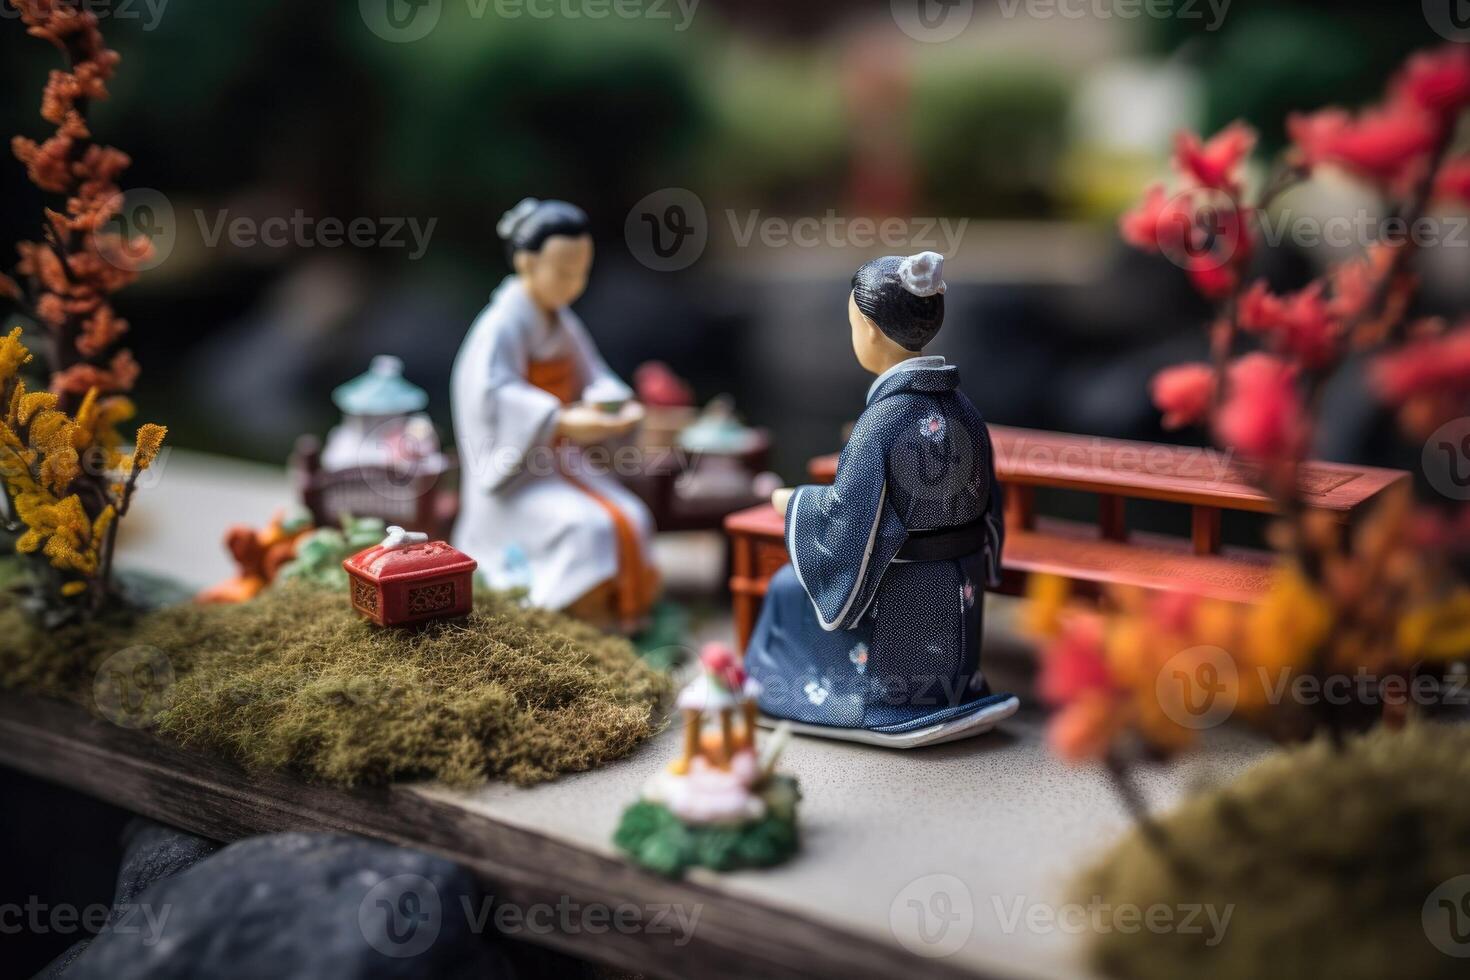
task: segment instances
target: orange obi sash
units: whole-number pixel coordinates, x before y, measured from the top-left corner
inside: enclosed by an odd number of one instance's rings
[[[623,621],[633,621],[645,614],[652,607],[658,575],[646,565],[638,534],[633,522],[613,501],[601,494],[563,467],[562,475],[567,481],[597,502],[612,520],[618,549],[618,572],[611,584],[615,590],[611,600],[617,614]],[[574,358],[568,355],[548,360],[529,362],[527,380],[534,386],[548,392],[566,406],[579,401],[584,385]]]
[[[528,380],[530,384],[553,395],[564,405],[572,404],[578,401],[583,388],[575,360],[570,355],[554,359],[528,362]]]

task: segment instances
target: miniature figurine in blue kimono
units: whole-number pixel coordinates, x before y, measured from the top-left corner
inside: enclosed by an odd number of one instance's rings
[[[778,491],[772,502],[785,512],[785,535],[792,562],[773,577],[747,653],[747,670],[761,685],[760,707],[765,715],[790,720],[797,731],[905,748],[953,740],[988,730],[1019,707],[1015,697],[991,692],[980,668],[984,588],[998,585],[1004,531],[1001,489],[995,479],[990,436],[981,415],[959,388],[958,368],[923,352],[942,325],[944,312],[943,256],[927,252],[876,259],[857,271],[848,305],[853,347],[861,366],[878,375],[838,465],[834,484]]]

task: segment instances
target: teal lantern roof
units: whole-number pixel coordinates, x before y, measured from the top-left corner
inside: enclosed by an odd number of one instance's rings
[[[423,410],[428,402],[427,392],[403,378],[403,364],[399,358],[391,355],[374,356],[368,372],[337,387],[332,394],[333,402],[345,415],[386,416],[409,414]]]

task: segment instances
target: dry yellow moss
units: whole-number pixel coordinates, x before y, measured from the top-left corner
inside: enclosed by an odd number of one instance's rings
[[[1193,868],[1194,880],[1180,878],[1136,832],[1124,840],[1077,886],[1078,901],[1176,910],[1207,904],[1231,913],[1221,941],[1210,947],[1211,928],[1199,932],[1103,931],[1089,938],[1092,965],[1105,976],[1139,978],[1325,977],[1370,980],[1393,976],[1454,979],[1465,976],[1465,960],[1449,957],[1430,944],[1420,915],[1434,889],[1470,869],[1470,729],[1461,724],[1420,723],[1398,733],[1381,729],[1354,739],[1339,753],[1325,740],[1291,748],[1269,758],[1226,787],[1191,798],[1161,821],[1179,856]]]
[[[161,650],[176,677],[154,726],[164,736],[238,760],[249,767],[292,771],[311,780],[346,786],[427,777],[466,787],[493,777],[527,785],[624,756],[658,729],[657,703],[668,693],[668,680],[642,662],[629,644],[554,613],[522,609],[503,597],[481,592],[473,616],[412,631],[376,629],[355,615],[338,591],[282,586],[242,605],[182,606],[98,621],[46,633],[33,630],[17,608],[0,608],[0,685],[71,698],[93,709],[93,686],[99,669],[117,650],[141,646]]]

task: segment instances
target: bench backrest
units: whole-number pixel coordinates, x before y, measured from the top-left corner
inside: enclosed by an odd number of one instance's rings
[[[1099,523],[1104,539],[1125,540],[1124,503],[1129,499],[1149,499],[1185,504],[1192,508],[1191,532],[1194,552],[1209,555],[1220,549],[1220,513],[1227,510],[1269,513],[1274,509],[1272,500],[1256,488],[1252,466],[1219,449],[1168,445],[996,425],[990,425],[998,479],[1007,486],[1009,519],[1015,527],[1034,527],[1034,489],[1040,487],[1086,492],[1099,495]],[[1410,478],[1404,471],[1312,461],[1301,468],[1300,487],[1310,506],[1335,513],[1346,521],[1387,489]],[[836,476],[836,455],[814,458],[808,467],[815,481],[828,484]]]

